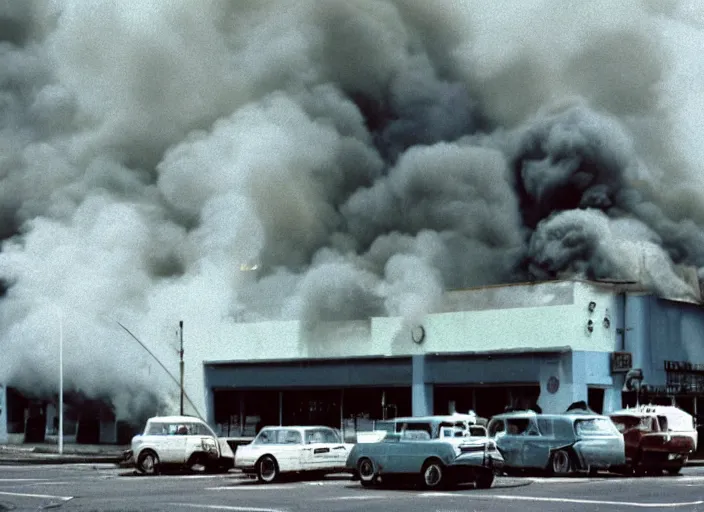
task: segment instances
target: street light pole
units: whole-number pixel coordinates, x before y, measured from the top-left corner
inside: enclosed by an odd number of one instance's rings
[[[183,320],[179,321],[180,343],[180,348],[179,352],[180,358],[180,413],[183,417],[184,413],[184,362],[183,355],[184,357],[183,340]]]
[[[63,391],[64,387],[63,382],[63,315],[61,311],[59,311],[59,412],[58,441],[58,450],[59,454],[63,454],[63,399]]]

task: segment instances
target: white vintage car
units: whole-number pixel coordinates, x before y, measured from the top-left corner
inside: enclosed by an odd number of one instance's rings
[[[219,438],[207,424],[198,418],[187,416],[162,416],[149,419],[142,434],[133,437],[131,444],[131,455],[138,471],[150,475],[156,474],[169,467],[195,469],[200,469],[210,472],[226,472],[234,466],[234,453],[224,438]]]
[[[251,443],[238,447],[235,458],[235,468],[240,469],[247,474],[255,474],[260,482],[267,483],[274,482],[283,473],[295,473],[312,472],[321,475],[338,472],[345,472],[347,458],[354,445],[343,443],[339,433],[331,428],[322,426],[290,426],[286,427],[264,427]]]

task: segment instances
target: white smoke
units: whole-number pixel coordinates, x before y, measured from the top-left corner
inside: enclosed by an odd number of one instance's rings
[[[0,3],[0,259],[0,279],[7,289],[0,301],[0,379],[28,388],[55,387],[58,315],[65,331],[68,386],[94,395],[109,394],[126,416],[146,403],[135,390],[146,390],[169,401],[174,387],[115,323],[119,321],[151,336],[151,347],[162,359],[175,362],[174,318],[215,322],[296,318],[306,325],[378,315],[401,315],[410,323],[437,307],[444,290],[562,275],[635,279],[667,296],[689,297],[693,292],[675,270],[675,265],[692,265],[704,276],[704,172],[704,129],[698,116],[704,103],[704,67],[698,55],[704,42],[704,8],[694,1],[600,1],[568,5],[560,1],[331,0],[185,1],[124,3],[40,0]]]

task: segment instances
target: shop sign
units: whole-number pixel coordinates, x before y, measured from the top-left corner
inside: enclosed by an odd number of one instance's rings
[[[611,359],[611,373],[626,373],[632,369],[633,362],[632,353],[628,352],[618,351],[620,352],[613,352]]]

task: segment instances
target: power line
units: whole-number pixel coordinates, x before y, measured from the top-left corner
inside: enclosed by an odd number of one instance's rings
[[[194,404],[181,385],[179,381],[158,358],[153,354],[149,348],[134,335],[129,329],[119,322],[120,321],[115,320],[117,324],[125,330],[133,339],[139,343],[142,347],[164,370],[177,386],[179,386],[183,395],[189,403],[196,413],[201,420],[205,421],[203,417],[198,410]]]

